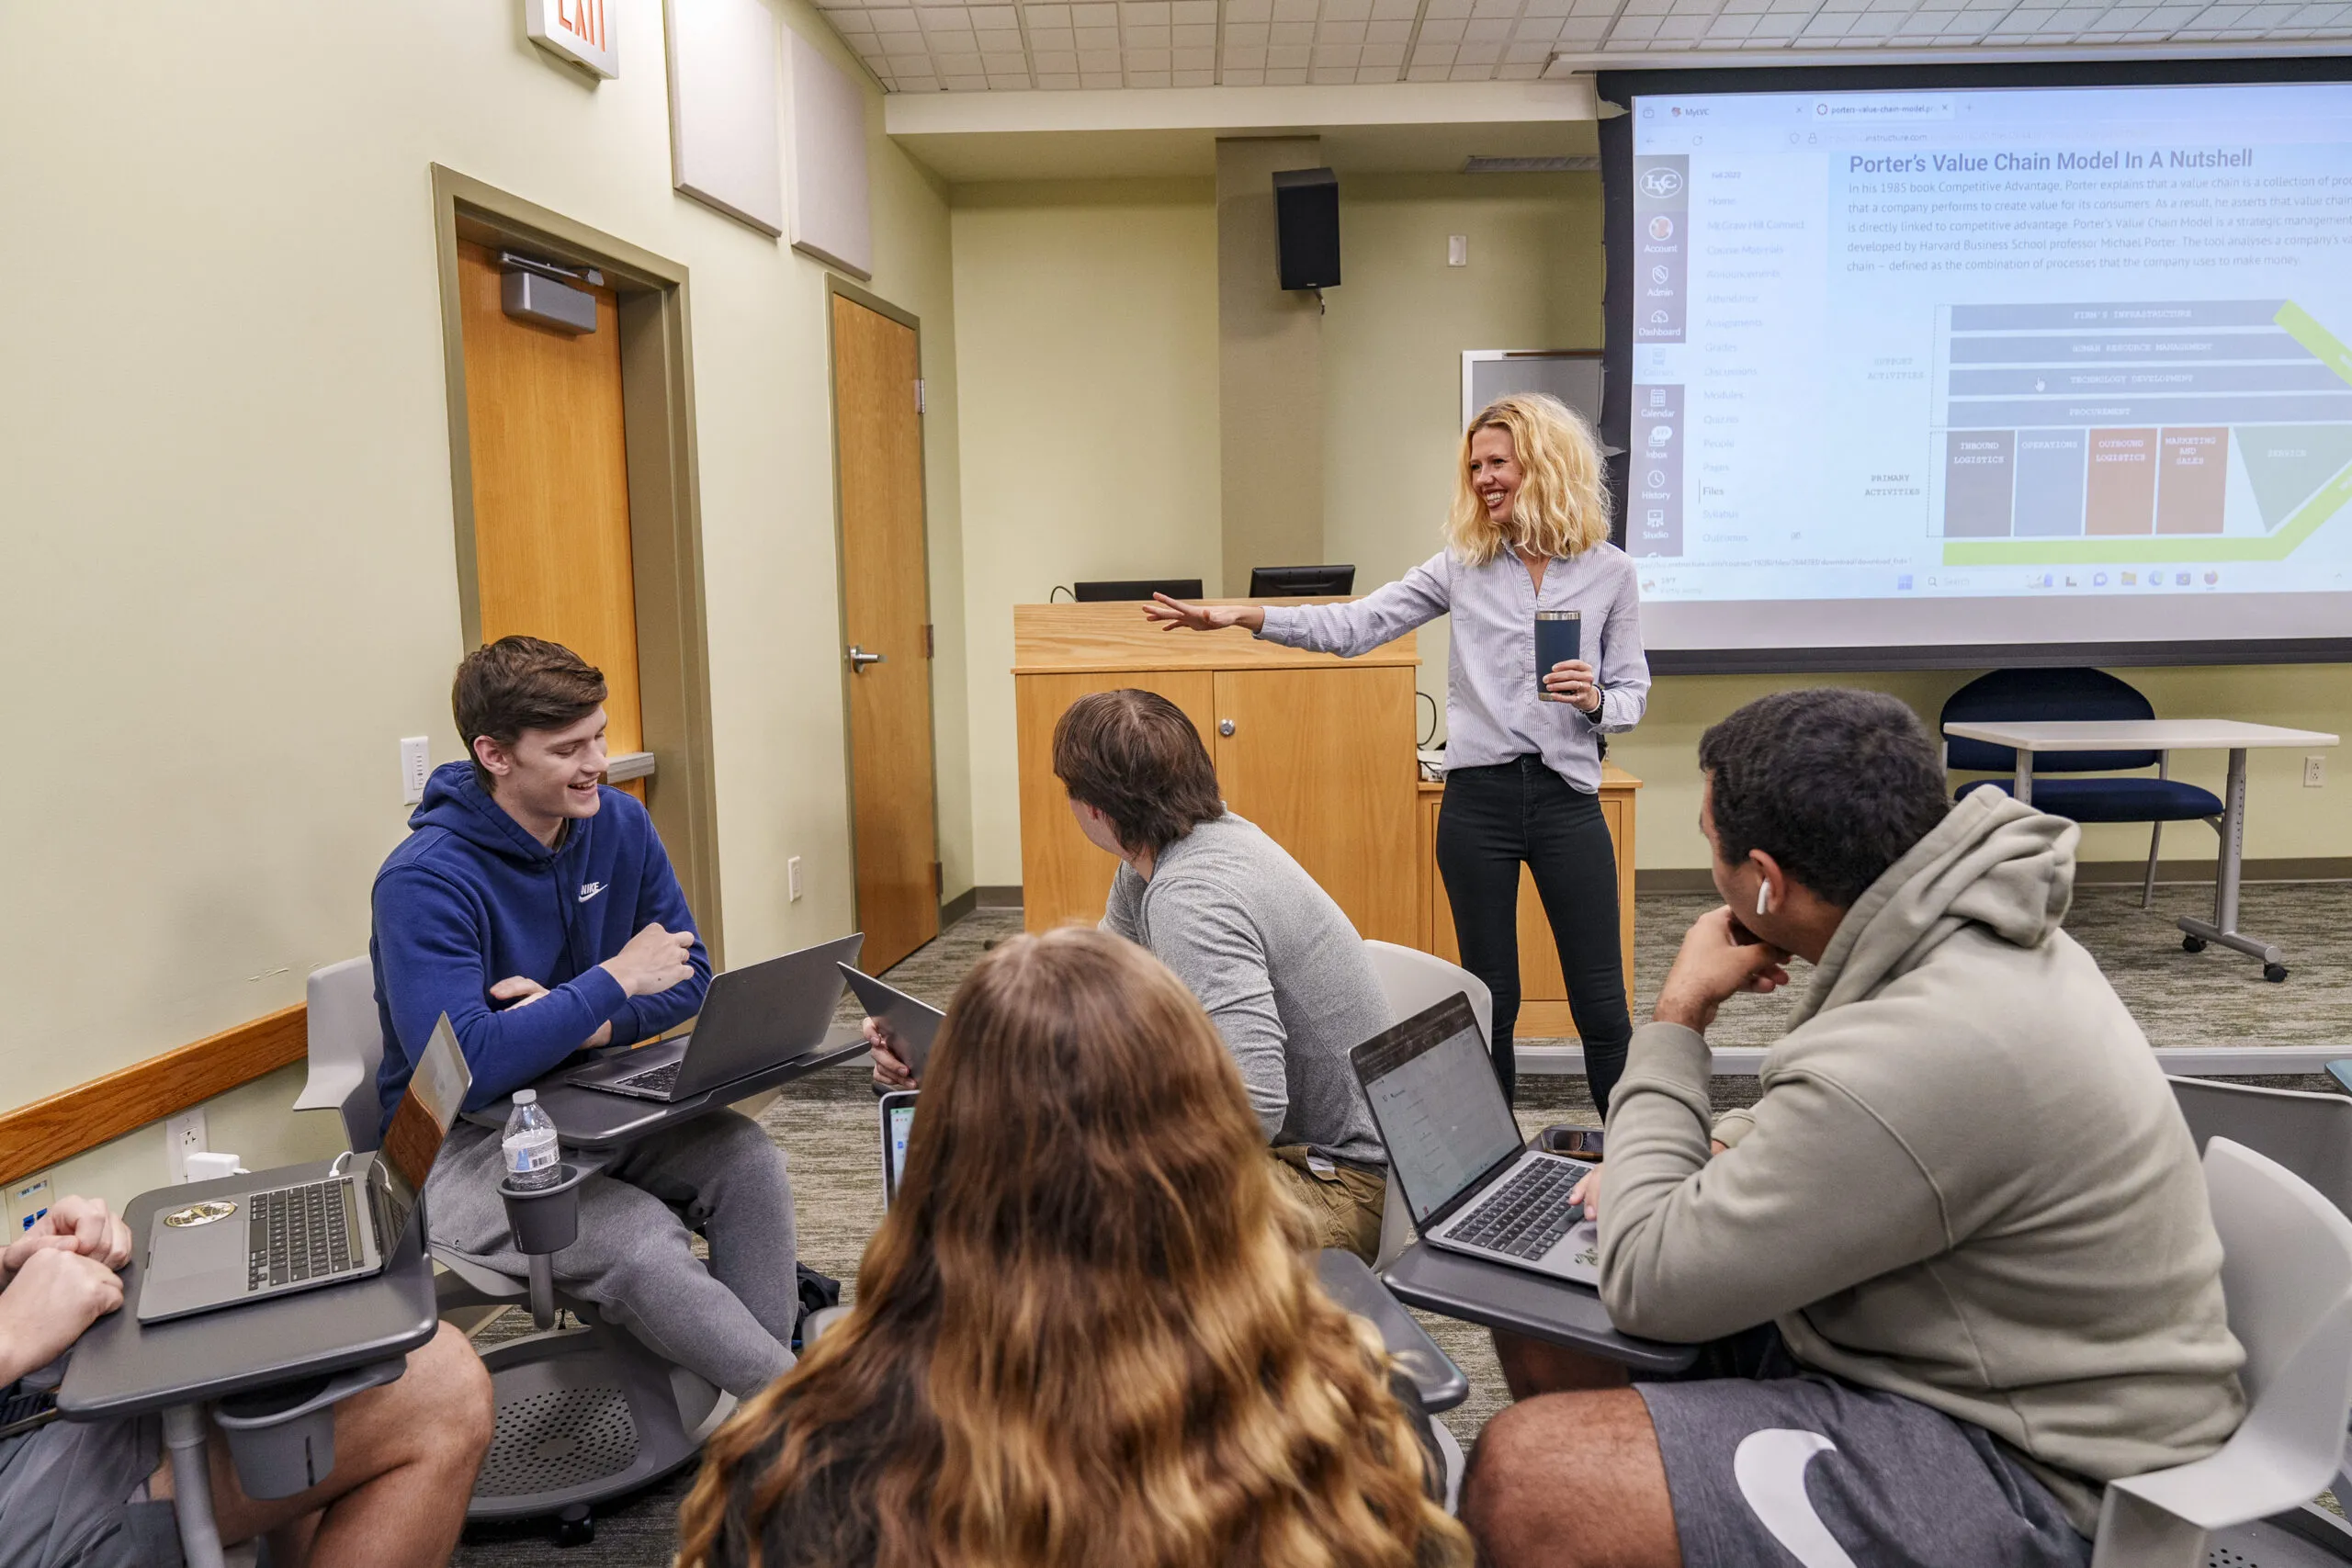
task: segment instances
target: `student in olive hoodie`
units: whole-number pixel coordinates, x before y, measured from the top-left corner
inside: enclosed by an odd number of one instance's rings
[[[512,636],[469,655],[457,674],[452,704],[470,760],[435,770],[406,839],[386,861],[374,884],[371,953],[386,1048],[378,1083],[387,1122],[439,1016],[448,1015],[473,1077],[469,1111],[500,1099],[584,1048],[647,1042],[695,1015],[709,983],[709,964],[681,889],[644,807],[605,784],[605,679],[560,645]],[[581,1187],[579,1239],[552,1257],[554,1277],[664,1354],[740,1397],[758,1391],[794,1362],[788,1347],[798,1308],[793,1200],[782,1154],[748,1118],[720,1111],[633,1145]],[[502,1174],[501,1132],[460,1122],[445,1145],[426,1189],[433,1241],[503,1273],[526,1274],[495,1190]],[[709,1241],[709,1265],[693,1256],[689,1222]]]
[[[1620,1328],[1661,1339],[1710,1342],[1690,1379],[1622,1387],[1623,1371],[1521,1342],[1498,1343],[1519,1403],[1487,1427],[1464,1493],[1464,1516],[1495,1564],[1945,1563],[2041,1565],[2086,1563],[2103,1481],[2196,1460],[2218,1448],[2243,1417],[2242,1350],[2227,1328],[2215,1235],[2194,1143],[2144,1038],[2095,964],[2064,932],[2078,829],[1987,789],[1949,807],[1937,753],[1916,717],[1891,697],[1809,690],[1751,703],[1704,735],[1702,818],[1725,904],[1693,925],[1631,1055],[1609,1119],[1609,1160],[1584,1196],[1600,1209],[1603,1300]],[[1704,1031],[1724,999],[1785,984],[1792,953],[1817,965],[1791,1030],[1768,1054],[1755,1107],[1713,1118]]]

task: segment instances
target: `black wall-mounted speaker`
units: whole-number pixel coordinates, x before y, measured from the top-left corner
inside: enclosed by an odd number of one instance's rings
[[[1275,172],[1272,178],[1276,212],[1280,285],[1283,290],[1305,290],[1337,287],[1340,282],[1339,198],[1336,175],[1329,167]]]

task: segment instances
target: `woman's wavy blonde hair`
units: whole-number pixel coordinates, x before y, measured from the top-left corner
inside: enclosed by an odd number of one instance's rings
[[[1521,392],[1499,399],[1479,411],[1464,433],[1458,460],[1456,493],[1444,533],[1448,547],[1469,565],[1485,565],[1507,548],[1527,548],[1547,558],[1573,557],[1610,538],[1610,504],[1597,441],[1580,415],[1552,396]],[[1500,429],[1509,434],[1523,476],[1510,525],[1497,525],[1472,487],[1469,469],[1473,439],[1484,429]]]
[[[883,1568],[1467,1568],[1468,1537],[1426,1495],[1424,1450],[1391,1389],[1378,1339],[1333,1303],[1314,1279],[1307,1216],[1275,1185],[1261,1129],[1213,1026],[1180,980],[1141,948],[1092,930],[1068,929],[1004,942],[981,961],[954,998],[929,1065],[899,1193],[863,1258],[854,1313],[716,1435],[681,1518],[684,1568],[870,1561]]]

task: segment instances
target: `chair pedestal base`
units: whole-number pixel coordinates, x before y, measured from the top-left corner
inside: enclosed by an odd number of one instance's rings
[[[662,1361],[618,1329],[595,1324],[532,1335],[488,1348],[481,1357],[492,1376],[496,1413],[494,1438],[467,1511],[469,1522],[552,1516],[637,1491],[694,1460],[707,1438],[734,1408],[736,1400],[690,1372]]]
[[[2213,922],[2190,917],[2182,917],[2177,920],[2177,927],[2186,934],[2205,942],[2222,946],[2260,959],[2267,964],[2283,964],[2285,955],[2281,948],[2262,939],[2223,928]]]

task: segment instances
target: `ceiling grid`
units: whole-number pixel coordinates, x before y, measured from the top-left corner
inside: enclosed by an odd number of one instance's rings
[[[2352,39],[2352,0],[2211,0],[2154,5],[2143,0],[1099,0],[1005,1],[820,0],[828,20],[890,92],[1534,80],[1559,55],[1596,62],[1696,52],[1733,55],[1984,48],[2055,51],[2114,45],[2251,44]]]

